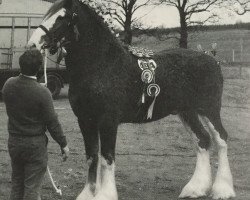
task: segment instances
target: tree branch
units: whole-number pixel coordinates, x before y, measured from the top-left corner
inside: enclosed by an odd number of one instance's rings
[[[178,2],[179,2],[181,1],[179,0],[178,1],[177,3],[176,0],[160,0],[160,4],[164,3],[167,7],[168,6],[178,7]]]
[[[140,8],[148,5],[150,1],[151,0],[148,0],[144,3],[139,5],[135,5],[132,11],[132,14],[136,13],[134,12],[136,11]]]
[[[190,5],[186,8],[186,12],[187,14],[194,13],[198,13],[206,11],[213,5],[216,5],[214,4],[220,2],[217,0],[211,0],[213,1],[208,0],[204,0],[202,1],[201,1],[195,4]]]
[[[236,13],[239,15],[243,15],[248,12],[250,11],[250,1],[239,0],[235,0],[236,2],[237,3],[241,6],[242,10],[243,11],[236,10]]]

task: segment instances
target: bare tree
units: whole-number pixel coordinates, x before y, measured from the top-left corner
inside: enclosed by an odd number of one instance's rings
[[[105,2],[109,4],[108,8],[110,16],[124,29],[124,39],[123,39],[126,44],[131,44],[132,40],[132,28],[133,24],[138,23],[138,18],[135,17],[135,13],[140,9],[146,6],[151,5],[153,4],[154,0],[103,0],[103,2]],[[44,0],[42,1],[54,2],[57,0]],[[91,1],[95,2],[95,0]]]
[[[179,42],[179,46],[182,48],[187,48],[188,40],[188,27],[192,25],[202,25],[207,22],[213,22],[217,19],[217,15],[211,11],[213,8],[221,4],[223,0],[160,0],[160,3],[170,6],[176,7],[178,11],[180,19],[180,32],[179,30],[180,35]],[[193,20],[193,17],[198,14],[200,14],[201,13],[206,13],[206,18],[202,20]]]
[[[230,7],[232,11],[232,7],[234,11],[235,12],[239,15],[243,15],[248,12],[250,12],[250,0],[228,0],[227,3],[228,3],[228,7]]]
[[[138,22],[138,18],[135,17],[135,13],[140,9],[146,6],[151,5],[152,5],[154,1],[152,0],[106,0],[107,2],[111,4],[111,8],[113,8],[114,12],[113,11],[111,15],[114,20],[115,20],[121,25],[124,30],[124,37],[123,41],[127,44],[131,44],[132,40],[132,25]]]

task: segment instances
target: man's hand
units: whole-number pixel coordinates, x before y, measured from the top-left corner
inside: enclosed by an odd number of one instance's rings
[[[41,83],[39,84],[45,87],[47,87],[47,83]]]
[[[61,148],[63,161],[66,161],[69,155],[69,150],[68,146],[63,147],[65,148]]]

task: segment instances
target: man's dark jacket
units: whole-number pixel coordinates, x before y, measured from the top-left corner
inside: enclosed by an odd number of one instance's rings
[[[10,135],[14,136],[29,137],[38,136],[44,134],[48,130],[55,141],[63,148],[67,145],[66,139],[63,134],[62,129],[55,112],[53,104],[52,97],[49,90],[41,85],[34,79],[27,77],[23,75],[19,75],[18,77],[13,77],[9,79],[5,84],[2,91],[3,93],[3,99],[6,105],[7,114],[9,119],[8,122],[8,130]]]

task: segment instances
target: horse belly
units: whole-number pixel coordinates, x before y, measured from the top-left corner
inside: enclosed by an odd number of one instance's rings
[[[155,121],[165,117],[171,114],[176,114],[177,112],[178,106],[175,102],[177,101],[168,97],[170,96],[164,96],[164,94],[160,94],[155,100],[152,113],[152,118],[148,118],[148,115],[149,109],[152,104],[154,100],[152,97],[149,101],[146,96],[146,100],[145,104],[141,104],[141,98],[142,97],[138,98],[138,102],[136,104],[132,104],[132,102],[128,103],[125,107],[123,112],[122,113],[122,117],[121,122],[124,123],[145,123]]]

